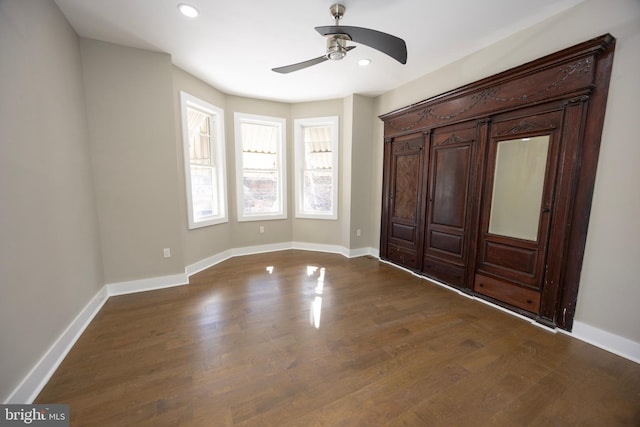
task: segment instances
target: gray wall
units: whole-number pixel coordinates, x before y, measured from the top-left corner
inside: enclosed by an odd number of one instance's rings
[[[104,283],[101,264],[99,236],[91,170],[82,81],[79,40],[53,2],[41,0],[1,0],[0,5],[0,316],[0,402],[4,402],[22,380]]]
[[[374,206],[380,206],[382,201],[381,194],[371,192],[372,182],[375,176],[372,172],[372,165],[377,146],[383,145],[381,141],[374,138],[373,131],[378,120],[374,113],[374,99],[359,95],[353,95],[352,142],[351,181],[351,206],[350,211],[351,217],[349,235],[351,240],[349,248],[354,249],[371,247],[376,249],[380,243],[374,239],[374,235],[371,231],[373,221],[372,214]],[[355,234],[359,228],[361,232],[359,237]]]
[[[184,224],[181,220],[177,174],[178,164],[175,137],[173,81],[170,55],[151,52],[83,38],[81,42],[81,49],[93,171],[95,184],[105,277],[107,284],[184,273],[184,250],[179,226]],[[172,258],[163,258],[163,248],[171,248]]]
[[[611,33],[617,40],[594,195],[582,272],[575,320],[640,343],[640,311],[636,308],[640,297],[640,246],[636,237],[640,235],[640,200],[638,196],[640,147],[636,133],[640,87],[638,78],[640,67],[640,3],[636,0],[588,0],[570,10],[383,95],[377,99],[376,114],[382,114],[436,95],[606,33]],[[377,146],[373,163],[375,173],[372,194],[381,194],[382,168],[382,143]],[[372,232],[379,234],[380,205],[372,204],[375,211]],[[378,122],[373,140],[382,141],[383,134],[382,123]]]

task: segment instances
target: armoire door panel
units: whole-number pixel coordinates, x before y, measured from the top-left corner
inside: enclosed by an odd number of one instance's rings
[[[419,182],[417,178],[419,176],[421,165],[420,163],[421,159],[419,152],[405,150],[395,154],[393,197],[393,217],[398,218],[412,220],[416,220],[418,215],[418,194]]]
[[[432,145],[430,151],[430,157],[428,181],[428,198],[426,216],[423,272],[431,277],[459,287],[464,287],[466,280],[469,211],[470,201],[470,179],[472,172],[472,165],[475,160],[474,153],[477,136],[477,122],[473,121],[432,130]]]
[[[447,284],[461,288],[465,286],[465,279],[466,271],[465,267],[456,265],[433,257],[425,257],[423,261],[423,270],[426,275]]]
[[[460,256],[462,255],[462,251],[463,243],[461,235],[457,235],[431,230],[429,237],[430,245],[430,249],[440,250],[453,255]]]
[[[403,240],[409,242],[416,242],[416,229],[415,225],[407,225],[396,222],[392,224],[392,228],[391,235],[394,239],[398,239]]]
[[[389,157],[389,172],[386,179],[385,186],[389,193],[389,198],[385,202],[389,213],[385,216],[387,235],[382,236],[381,256],[413,270],[417,270],[421,257],[422,235],[423,231],[420,225],[423,208],[422,185],[422,177],[424,165],[424,158],[425,134],[421,132],[392,139],[389,143],[388,153]]]
[[[540,293],[534,290],[528,289],[509,282],[480,274],[475,274],[474,291],[519,308],[523,309],[532,313],[538,314],[540,309]]]
[[[418,259],[417,258],[416,251],[412,250],[402,247],[391,244],[389,244],[387,250],[387,256],[389,260],[396,263],[409,268],[416,268],[417,263]]]
[[[434,169],[433,180],[432,213],[431,224],[445,225],[462,229],[465,221],[467,189],[471,157],[471,141],[464,145],[446,146],[436,146],[433,150],[432,159]]]
[[[504,244],[498,242],[486,241],[485,243],[483,264],[485,265],[485,269],[492,270],[491,266],[497,268],[494,270],[510,270],[514,273],[521,279],[523,274],[529,276],[533,279],[539,279],[535,276],[536,270],[538,250]],[[506,276],[513,276],[507,271],[502,271]],[[535,284],[539,284],[538,280],[534,280]]]
[[[503,117],[497,116],[492,123],[488,151],[488,167],[485,179],[479,252],[476,272],[502,282],[511,282],[517,287],[523,286],[541,292],[543,288],[546,254],[548,243],[559,149],[561,142],[563,111],[555,106],[542,105],[519,112],[510,112]]]

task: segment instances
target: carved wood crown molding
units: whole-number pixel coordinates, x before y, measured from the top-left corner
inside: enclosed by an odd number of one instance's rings
[[[561,88],[564,82],[574,75],[588,75],[592,73],[593,62],[592,58],[585,58],[574,62],[560,69],[556,78],[545,86],[531,93],[523,93],[517,96],[500,96],[502,85],[482,90],[470,96],[471,102],[464,108],[449,114],[439,114],[438,109],[439,105],[424,108],[417,113],[417,119],[408,124],[400,125],[396,124],[397,119],[386,122],[387,126],[398,132],[405,132],[414,129],[421,123],[429,118],[442,121],[448,121],[453,119],[462,114],[472,111],[479,105],[485,104],[489,101],[503,103],[516,101],[525,103],[532,99],[536,99],[555,91],[558,92]]]
[[[582,96],[591,96],[598,83],[595,79],[601,57],[607,57],[615,43],[615,39],[609,34],[604,35],[464,86],[385,114],[379,116],[385,123],[385,136],[401,135],[418,131],[427,132],[442,125],[470,119],[482,119],[493,113],[518,108],[523,105],[557,100],[577,102]]]
[[[394,145],[393,151],[396,152],[406,152],[411,151],[422,150],[423,148],[423,142],[421,141],[406,141],[403,143],[399,143],[401,144]]]
[[[458,136],[454,133],[452,133],[450,137],[443,141],[438,144],[439,145],[445,145],[459,143],[463,142],[467,142],[466,140]]]
[[[580,103],[585,102],[590,99],[590,95],[586,94],[588,95],[583,95],[568,99],[564,101],[564,105]]]
[[[524,120],[517,123],[519,124],[515,126],[503,133],[502,135],[520,133],[527,132],[535,130],[539,128],[539,126],[533,124],[525,121]]]

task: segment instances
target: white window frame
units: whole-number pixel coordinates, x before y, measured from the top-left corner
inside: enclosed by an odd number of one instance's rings
[[[295,158],[295,195],[296,193],[295,214],[296,218],[301,218],[334,220],[338,220],[339,162],[339,120],[338,116],[298,119],[294,120],[295,138],[294,148]],[[322,213],[315,211],[304,210],[304,197],[305,150],[304,129],[307,127],[315,127],[318,126],[331,126],[332,148],[331,147],[332,156],[332,212],[328,213]]]
[[[184,168],[188,216],[188,229],[194,229],[228,222],[228,214],[227,191],[224,119],[224,111],[220,108],[180,90],[181,117],[183,145]],[[217,199],[219,210],[218,214],[195,219],[195,215],[192,195],[191,168],[188,128],[188,119],[187,110],[188,106],[195,109],[216,117],[215,124],[209,131],[214,140],[210,147],[210,151],[219,164],[213,166],[217,179],[217,187],[214,195]]]
[[[286,120],[283,118],[249,114],[246,113],[234,112],[235,141],[237,212],[238,222],[253,221],[274,220],[287,218],[287,195],[286,172],[287,167],[286,158]],[[279,129],[278,151],[277,154],[278,198],[279,208],[277,212],[269,213],[245,213],[244,206],[243,170],[242,135],[241,131],[243,123],[273,126]]]

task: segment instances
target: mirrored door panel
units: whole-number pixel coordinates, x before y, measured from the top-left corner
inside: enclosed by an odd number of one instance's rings
[[[487,170],[485,176],[481,223],[474,289],[488,296],[510,294],[514,297],[509,303],[536,313],[540,306],[540,292],[543,285],[545,261],[553,203],[553,193],[561,135],[562,111],[553,111],[524,117],[497,119],[492,123],[489,144]]]
[[[540,221],[542,199],[546,172],[549,143],[549,135],[505,140],[497,143],[488,233],[497,235],[532,241],[537,241]]]

